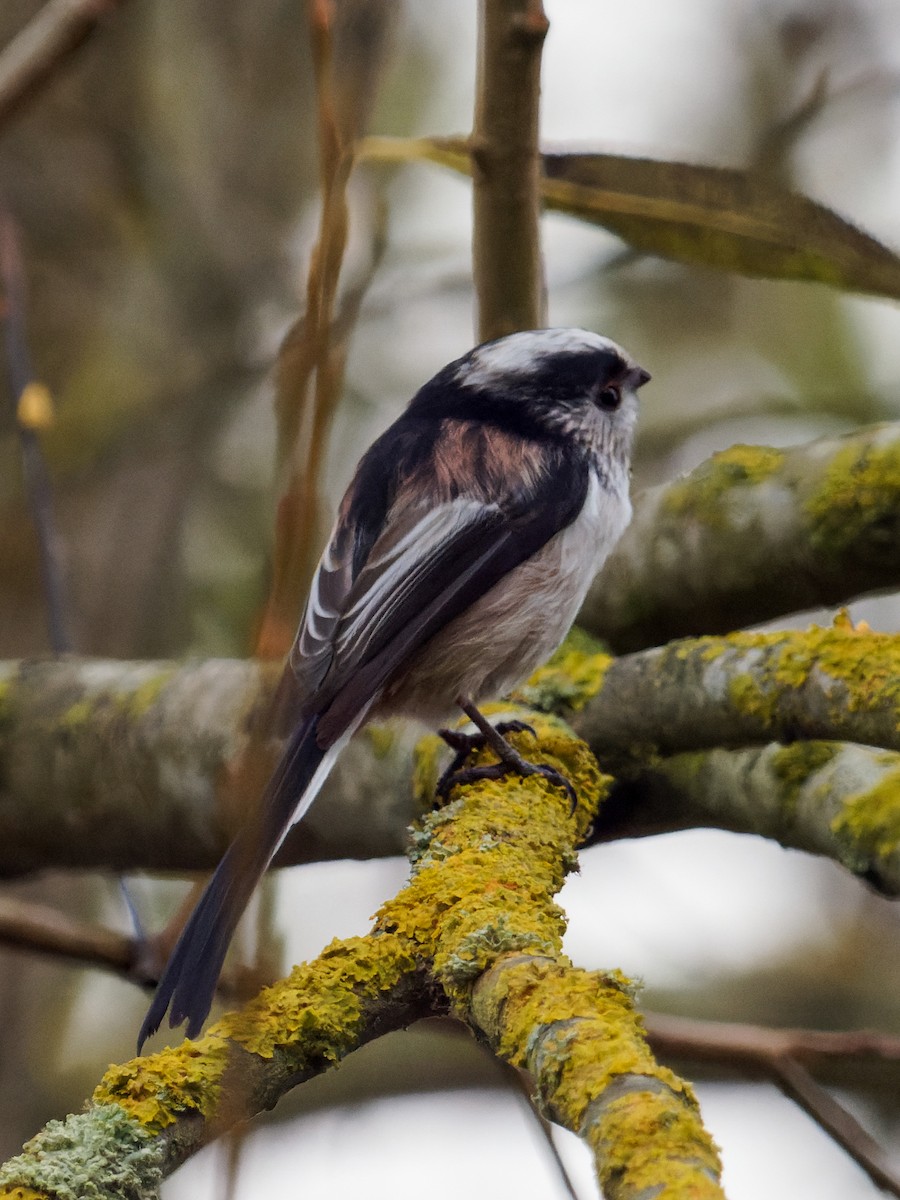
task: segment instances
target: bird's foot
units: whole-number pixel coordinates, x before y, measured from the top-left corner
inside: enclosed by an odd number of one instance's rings
[[[438,731],[443,740],[457,753],[436,784],[436,797],[445,802],[453,787],[486,779],[499,780],[512,773],[524,777],[538,774],[567,793],[573,810],[577,803],[577,794],[569,781],[556,769],[546,765],[533,763],[518,752],[503,736],[508,733],[529,732],[536,736],[533,728],[525,722],[514,720],[488,727],[477,733],[465,733],[455,730],[442,729]],[[464,764],[471,753],[482,750],[489,745],[501,760],[494,764],[466,768]]]

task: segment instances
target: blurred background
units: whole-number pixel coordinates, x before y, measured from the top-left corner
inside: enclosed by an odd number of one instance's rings
[[[79,654],[124,657],[246,655],[266,596],[274,501],[273,366],[281,339],[299,312],[317,217],[316,121],[304,6],[295,0],[128,0],[29,107],[0,127],[0,201],[18,223],[29,287],[28,334],[37,376],[52,388],[58,416],[47,437]],[[726,166],[757,165],[900,248],[900,25],[894,0],[639,0],[544,0],[551,27],[544,54],[543,141]],[[643,396],[634,486],[664,481],[736,441],[787,445],[900,414],[900,314],[893,303],[845,296],[816,284],[761,282],[635,256],[613,235],[552,213],[544,221],[551,324],[593,327],[622,342],[654,375]],[[753,839],[701,831],[591,849],[561,898],[571,918],[566,951],[582,967],[617,967],[644,980],[646,1006],[725,1020],[900,1031],[898,910],[831,866]],[[299,1090],[240,1140],[204,1151],[164,1187],[166,1199],[258,1196],[289,1188],[305,1196],[417,1196],[426,1170],[430,1200],[470,1193],[560,1197],[567,1191],[520,1094],[466,1036],[429,1022],[359,1051],[337,1072]],[[322,484],[334,505],[359,454],[426,378],[473,343],[469,182],[425,164],[399,169],[360,167],[354,179],[350,273],[384,236],[384,253],[362,306]],[[79,1108],[108,1061],[129,1058],[146,997],[115,978],[5,952],[0,957],[0,1149],[5,1159],[48,1118]],[[359,82],[353,102],[368,113],[368,131],[397,135],[466,133],[472,121],[477,5],[453,0],[349,5],[343,64]],[[728,1196],[862,1200],[878,1191],[834,1144],[770,1085],[677,1063],[698,1085],[706,1122],[723,1147]],[[403,860],[300,867],[280,877],[273,897],[285,963],[316,954],[331,937],[365,932],[372,912],[406,878]],[[12,398],[0,403],[0,656],[12,659],[48,651],[38,552],[23,493]],[[848,1062],[827,1081],[900,1162],[896,1067]],[[9,885],[17,893],[127,926],[114,879],[47,876]],[[137,879],[132,886],[143,920],[153,929],[172,912],[178,886]],[[556,1135],[581,1197],[597,1196],[586,1153],[569,1135]],[[855,603],[851,614],[885,630],[899,628],[895,600]],[[4,44],[41,6],[34,0],[5,0],[0,17]]]

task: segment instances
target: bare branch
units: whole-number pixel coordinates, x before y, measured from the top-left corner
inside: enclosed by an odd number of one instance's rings
[[[541,0],[481,0],[480,39],[476,110],[470,146],[473,168],[473,267],[477,296],[479,341],[544,324],[545,297],[540,242],[540,164],[538,144],[541,52],[548,27]]]
[[[818,1083],[801,1064],[801,1060],[813,1062],[838,1057],[872,1057],[894,1061],[900,1060],[900,1038],[866,1031],[836,1032],[793,1028],[769,1029],[751,1025],[701,1021],[648,1012],[645,1017],[649,1042],[661,1056],[739,1066],[768,1076],[805,1110],[859,1164],[877,1186],[900,1196],[900,1180],[890,1167],[883,1149],[860,1125],[853,1116]]]
[[[0,944],[14,948],[40,952],[90,965],[109,969],[130,978],[135,962],[136,943],[132,937],[77,920],[49,906],[31,903],[0,894]]]
[[[830,1031],[795,1027],[769,1028],[751,1024],[700,1020],[655,1012],[645,1012],[645,1020],[649,1039],[657,1052],[666,1057],[687,1058],[698,1061],[745,1066],[752,1066],[766,1059],[787,1058],[810,1064],[838,1058],[871,1058],[889,1061],[900,1061],[900,1037],[875,1031]]]
[[[857,1163],[877,1186],[896,1196],[900,1196],[900,1177],[891,1168],[884,1150],[846,1109],[810,1076],[804,1068],[789,1058],[771,1060],[771,1073],[783,1091],[805,1110]]]
[[[27,500],[38,541],[47,611],[47,619],[50,648],[56,653],[71,652],[74,648],[61,542],[55,514],[51,481],[40,443],[40,431],[52,423],[52,401],[46,388],[35,381],[26,333],[26,312],[27,294],[17,226],[10,213],[0,209],[0,278],[3,290],[2,320],[5,339],[7,368],[11,396],[15,404]]]
[[[0,53],[0,122],[9,117],[53,75],[60,64],[86,40],[104,18],[120,6],[123,0],[49,0],[31,21]]]

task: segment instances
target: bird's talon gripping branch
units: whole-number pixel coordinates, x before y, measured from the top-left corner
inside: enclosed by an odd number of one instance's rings
[[[438,781],[435,795],[444,801],[453,787],[486,779],[501,780],[511,773],[524,777],[540,775],[567,793],[573,812],[577,802],[577,794],[569,781],[558,770],[543,764],[536,764],[523,757],[506,739],[505,734],[519,732],[529,732],[536,737],[534,728],[521,720],[512,720],[492,725],[468,697],[459,696],[456,702],[480,732],[471,734],[453,730],[439,730],[439,734],[456,752],[454,759]],[[490,747],[500,760],[496,764],[464,768],[464,763],[471,752],[483,750],[486,746]]]
[[[483,780],[502,780],[512,773],[526,778],[531,775],[539,775],[566,792],[573,812],[577,804],[578,798],[575,790],[569,780],[554,768],[546,765],[533,763],[519,755],[513,748],[509,746],[510,754],[494,764],[458,769],[448,769],[441,777],[436,787],[436,796],[445,801],[451,790],[457,786],[473,783]]]
[[[466,762],[471,755],[484,749],[487,744],[487,738],[483,732],[469,733],[463,731],[445,728],[441,728],[436,732],[455,753],[454,758],[440,777],[435,787],[436,801],[441,802],[445,801],[453,787],[462,782],[472,782],[474,778],[500,777],[495,775],[460,778],[467,773],[463,770]],[[521,720],[511,720],[498,723],[494,728],[501,737],[509,733],[529,732],[536,737],[536,732],[532,726]],[[510,745],[509,750],[515,753]]]

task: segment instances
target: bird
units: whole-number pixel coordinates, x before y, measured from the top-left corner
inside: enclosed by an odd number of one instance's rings
[[[366,722],[400,714],[436,727],[461,709],[502,758],[497,771],[540,772],[569,787],[551,768],[527,762],[481,714],[478,704],[506,694],[546,659],[567,635],[591,581],[630,522],[630,456],[637,415],[637,390],[651,377],[620,345],[597,333],[572,327],[520,331],[480,344],[443,368],[415,394],[405,411],[369,448],[356,468],[310,586],[306,607],[277,690],[284,749],[252,817],[241,827],[190,916],[160,978],[139,1035],[138,1054],[168,1013],[171,1028],[186,1023],[189,1038],[198,1035],[208,1015],[229,942],[245,907],[290,827],[303,817],[347,741]]]

